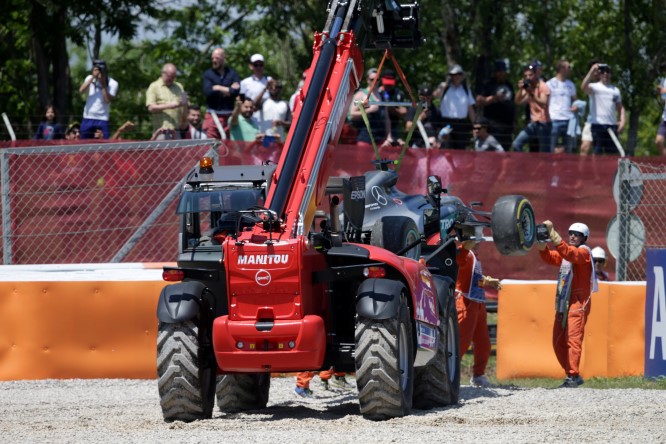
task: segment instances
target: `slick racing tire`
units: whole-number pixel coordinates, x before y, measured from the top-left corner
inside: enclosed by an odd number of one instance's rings
[[[459,333],[455,300],[451,298],[452,302],[446,317],[440,315],[440,324],[438,328],[438,348],[435,356],[425,367],[415,367],[414,396],[413,407],[422,410],[426,410],[458,403],[460,386],[460,366]]]
[[[526,254],[530,250],[536,239],[536,227],[534,211],[530,203],[525,197],[517,195],[508,195],[502,197],[497,200],[493,208],[491,226],[493,239],[497,249],[501,254],[511,256],[517,256]]]
[[[198,327],[192,320],[180,323],[160,323],[158,328],[157,349],[157,360],[158,388],[163,416],[165,421],[181,421],[188,422],[201,419],[211,418],[215,397],[215,382],[217,367],[211,352],[209,359],[199,360],[199,354],[209,355],[207,351],[202,349],[200,344]]]
[[[269,399],[270,379],[270,373],[264,373],[260,374],[229,374],[218,377],[216,392],[217,401],[219,410],[223,412],[238,412],[242,411],[263,409],[266,405]]]
[[[393,319],[377,320],[360,317],[357,322],[355,333],[356,349],[355,358],[356,376],[361,414],[368,420],[384,420],[409,414],[412,408],[414,360],[414,346],[410,312],[403,296],[399,312]]]
[[[372,229],[371,240],[371,245],[380,247],[397,254],[405,247],[420,239],[420,234],[416,222],[409,217],[401,216],[385,216],[375,222]],[[421,247],[419,243],[418,245],[404,253],[403,256],[416,260],[420,259],[421,253]]]

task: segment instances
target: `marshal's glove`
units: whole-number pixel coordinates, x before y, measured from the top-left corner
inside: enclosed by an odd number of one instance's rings
[[[480,282],[480,286],[483,287],[489,287],[497,290],[501,290],[502,286],[499,279],[496,279],[489,276],[483,276],[482,280]]]
[[[546,227],[548,231],[550,240],[556,245],[558,244],[562,241],[562,237],[555,230],[552,222],[548,220],[547,220],[542,223],[546,226]]]

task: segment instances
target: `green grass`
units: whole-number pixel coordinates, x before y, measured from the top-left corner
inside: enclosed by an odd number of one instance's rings
[[[629,389],[633,388],[648,389],[666,390],[666,377],[653,379],[640,376],[622,377],[613,378],[595,377],[586,379],[583,388],[606,389]],[[492,383],[504,386],[512,386],[524,388],[554,388],[560,385],[565,377],[561,379],[543,378],[529,378],[511,379],[498,381],[495,376],[496,370],[496,356],[491,356],[486,369],[486,375]],[[461,363],[461,384],[468,385],[472,374],[473,357],[471,353],[468,353],[463,356]]]

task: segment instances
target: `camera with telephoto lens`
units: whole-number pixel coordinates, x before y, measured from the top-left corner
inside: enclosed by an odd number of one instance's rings
[[[102,74],[105,78],[108,78],[108,68],[106,62],[103,60],[98,59],[93,61],[93,68],[98,68]]]
[[[525,89],[530,89],[533,85],[533,81],[530,79],[526,77],[524,77],[522,81],[522,83],[521,87]]]
[[[602,63],[598,64],[598,68],[599,72],[610,72],[610,68],[608,64],[600,64]]]
[[[537,242],[543,243],[549,241],[549,235],[547,227],[543,224],[539,224],[537,225],[536,226],[536,238]]]

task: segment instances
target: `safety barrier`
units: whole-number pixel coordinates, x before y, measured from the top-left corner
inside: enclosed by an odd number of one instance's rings
[[[136,264],[115,264],[111,265],[86,265],[64,274],[63,269],[73,270],[73,266],[55,266],[46,269],[20,266],[0,267],[5,280],[0,282],[0,380],[64,378],[156,378],[156,371],[157,299],[165,283],[161,281],[161,271],[158,266],[148,269]],[[518,377],[562,377],[562,371],[556,361],[551,346],[554,282],[510,282],[505,282],[499,301],[497,348],[497,375],[499,379]],[[602,283],[600,292],[594,296],[592,311],[586,331],[582,367],[583,377],[638,375],[643,373],[645,284]]]

